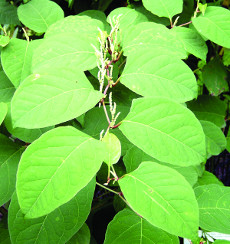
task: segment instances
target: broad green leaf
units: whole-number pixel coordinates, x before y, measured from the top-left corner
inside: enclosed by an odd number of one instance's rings
[[[7,46],[10,40],[9,36],[6,36],[0,35],[0,47],[4,47]]]
[[[182,27],[175,27],[171,29],[171,31],[182,44],[183,45],[185,50],[190,54],[192,54],[197,57],[203,60],[206,60],[206,57],[208,50],[207,46],[205,42],[199,34],[195,31],[191,29]]]
[[[198,97],[198,99],[187,103],[188,108],[194,113],[199,120],[204,120],[209,121],[213,123],[219,127],[225,127],[225,123],[226,103],[222,101],[217,97],[210,96],[206,95],[203,95]]]
[[[137,6],[139,5],[135,6],[134,5],[135,10],[144,15],[148,20],[148,21],[153,22],[160,24],[162,24],[166,26],[170,25],[170,20],[168,18],[162,17],[162,18],[157,16],[153,14],[142,6]]]
[[[200,227],[204,229],[209,231],[213,231],[228,234],[230,234],[229,224],[230,220],[230,187],[221,186],[216,184],[211,184],[209,185],[199,186],[195,188],[195,192],[197,199],[199,207],[199,214],[200,212],[199,223]]]
[[[204,134],[205,132],[206,142],[206,146],[207,156],[208,158],[212,156],[213,155],[219,155],[226,147],[226,143],[227,145],[226,139],[221,129],[217,126],[211,122],[207,121],[203,121],[201,120],[200,122],[203,128]]]
[[[210,172],[206,171],[205,170],[203,174],[201,178],[200,176],[197,183],[198,183],[198,186],[202,185],[217,184],[222,186],[224,185],[215,175]]]
[[[84,11],[78,14],[78,16],[86,16],[91,17],[95,24],[95,19],[101,21],[104,25],[104,29],[105,29],[109,31],[110,27],[108,23],[107,22],[105,13],[101,11],[97,10],[88,10]],[[89,25],[87,29],[91,28],[90,27]]]
[[[20,147],[4,135],[0,134],[0,183],[1,181],[0,188],[0,207],[4,204],[9,201],[12,195],[15,190],[16,174],[18,165],[21,155],[23,151]]]
[[[126,86],[131,90],[143,96],[152,97],[158,96],[172,99],[181,103],[186,101],[191,100],[197,96],[197,84],[196,79],[190,68],[181,60],[169,55],[167,52],[162,52],[162,50],[152,50],[143,53],[141,49],[140,51],[136,51],[131,55],[128,56],[126,65],[122,74],[120,82]]]
[[[25,240],[29,243],[43,244],[47,244],[66,243],[81,227],[87,218],[90,212],[95,186],[95,178],[90,183],[74,196],[70,201],[59,207],[48,215],[35,219],[26,219],[19,206],[16,194],[15,193],[13,197],[10,205],[9,212],[9,228],[12,244],[24,244]]]
[[[145,244],[149,243],[158,244],[178,244],[179,242],[178,237],[172,235],[152,225],[144,219],[139,216],[132,211],[128,209],[124,209],[123,211],[119,212],[109,224],[106,232],[104,244],[125,244],[129,243],[136,244]]]
[[[70,32],[56,34],[49,38],[45,38],[43,42],[35,51],[33,57],[32,68],[33,72],[39,72],[40,68],[46,69],[52,67],[57,69],[61,67],[70,68],[75,68],[83,71],[92,69],[97,66],[97,58],[95,54],[95,50],[93,46],[98,47],[97,36],[90,38],[86,33],[73,35],[74,31]]]
[[[134,9],[129,8],[125,7],[122,7],[114,9],[109,15],[108,14],[107,21],[108,23],[112,23],[114,25],[115,22],[118,18],[119,22],[119,29],[120,29],[122,33],[120,34],[124,34],[125,32],[129,32],[133,27],[139,23],[146,21],[148,21],[147,17],[145,17],[145,16]]]
[[[208,6],[203,16],[201,13],[198,18],[192,18],[192,22],[195,27],[200,34],[213,42],[214,42],[219,45],[228,48],[230,48],[230,12],[229,10],[222,7]]]
[[[29,75],[31,74],[31,65],[33,52],[41,42],[40,40],[28,42],[26,40],[16,39],[18,38],[15,38],[11,39],[9,44],[2,50],[1,55],[1,59],[3,68],[6,74],[11,81],[14,85],[17,88],[22,81]]]
[[[75,82],[70,74],[65,76],[65,72],[58,72],[57,70],[56,74],[48,74],[42,72],[30,75],[21,85],[17,90],[14,95],[11,106],[12,115],[12,119],[14,127],[21,127],[30,129],[46,127],[67,121],[79,116],[96,105],[102,97],[101,93],[92,89],[78,81],[78,77],[75,77]]]
[[[17,177],[17,194],[22,212],[29,218],[36,218],[47,214],[68,201],[78,192],[84,187],[85,187],[98,171],[104,158],[104,147],[103,143],[94,139],[72,127],[59,127],[45,133],[37,140],[30,145],[23,154],[19,165]]]
[[[150,22],[143,22],[145,23],[140,23],[135,26],[128,32],[124,32],[122,38],[122,44],[125,56],[136,52],[136,50],[143,50],[143,52],[148,53],[152,49],[157,51],[162,50],[163,53],[168,52],[169,55],[174,56],[180,58],[187,58],[187,53],[184,48],[181,42],[177,40],[175,36],[168,28],[163,25]]]
[[[5,71],[0,70],[0,102],[4,102],[6,103],[11,101],[11,97],[12,98],[15,91],[15,89],[13,85],[8,78],[4,72]]]
[[[56,22],[50,26],[45,34],[45,38],[50,38],[61,34],[66,35],[66,33],[68,33],[81,36],[83,34],[87,35],[89,39],[95,39],[95,37],[97,37],[99,33],[98,29],[99,27],[102,31],[104,28],[104,24],[100,21],[92,18],[88,16],[81,16],[78,15],[74,16],[69,16]]]
[[[103,138],[102,140],[105,144],[106,145],[105,156],[104,162],[109,166],[107,167],[111,167],[111,165],[116,164],[120,158],[121,154],[121,144],[119,140],[115,135],[111,133],[107,133]]]
[[[180,174],[184,176],[187,181],[193,186],[197,181],[198,177],[198,174],[196,168],[192,166],[186,167],[182,167],[170,164],[163,163],[159,161],[148,155],[138,148],[134,146],[127,150],[127,152],[123,158],[123,162],[124,162],[126,168],[126,172],[128,173],[138,168],[139,165],[144,161],[152,161],[172,168],[179,172]]]
[[[88,224],[83,224],[83,225],[79,231],[66,243],[68,244],[90,244],[90,231],[87,225]]]
[[[192,113],[184,106],[164,98],[157,97],[155,98],[142,98],[134,100],[129,114],[122,122],[119,128],[128,139],[135,145],[141,149],[146,153],[160,161],[181,166],[188,166],[201,163],[205,158],[205,137],[201,126],[199,122]]]
[[[229,244],[230,242],[230,241],[224,240],[214,240],[216,241],[212,244]]]
[[[152,13],[157,15],[160,17],[166,17],[170,19],[171,21],[173,16],[182,12],[183,4],[183,0],[177,0],[173,1],[169,0],[143,0],[143,4],[145,8],[152,12]]]
[[[223,59],[223,63],[225,66],[229,66],[230,64],[230,49],[226,49],[225,47],[224,52]]]
[[[17,14],[17,10],[16,6],[13,5],[5,0],[0,0],[0,24],[19,24],[19,22]]]
[[[127,174],[119,180],[119,184],[124,195],[133,210],[139,214],[151,224],[174,235],[177,235],[186,238],[192,239],[197,235],[198,225],[198,208],[194,193],[192,188],[186,180],[176,171],[168,167],[152,162],[143,162],[139,167],[139,168],[131,173]]]
[[[53,1],[45,0],[32,0],[24,5],[20,5],[17,10],[19,19],[24,25],[36,32],[41,33],[46,32],[46,31],[50,25],[51,25],[57,21],[64,18],[64,13],[60,6],[54,2]]]
[[[229,91],[228,83],[226,79],[227,79],[227,72],[223,64],[220,59],[216,57],[207,64],[203,69],[202,75],[203,81],[205,85],[209,91],[212,95],[217,96],[223,92],[225,92]]]
[[[11,113],[11,108],[9,103],[8,105],[8,111],[6,117],[4,121],[4,124],[9,133],[13,136],[11,137],[17,138],[27,143],[31,143],[35,140],[39,138],[42,134],[49,130],[54,128],[54,126],[46,127],[47,128],[32,129],[18,128],[20,127],[13,128]]]
[[[8,108],[6,103],[2,103],[1,101],[0,106],[0,126],[2,124],[3,120],[4,120],[7,113]]]
[[[127,173],[131,172],[138,168],[140,164],[144,161],[155,161],[157,160],[147,154],[137,147],[136,146],[132,146],[132,147],[128,149],[124,157],[123,156],[123,161],[126,168]]]

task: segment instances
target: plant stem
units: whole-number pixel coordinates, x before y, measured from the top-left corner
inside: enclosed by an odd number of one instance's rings
[[[102,105],[103,103],[103,107],[106,117],[107,120],[108,122],[110,126],[111,122],[108,115],[104,101],[103,99]]]
[[[113,193],[117,195],[120,195],[120,193],[112,190],[112,189],[109,188],[104,186],[105,185],[99,184],[101,183],[96,182],[97,185]]]
[[[120,81],[121,75],[114,84],[113,82],[113,86],[112,84],[113,87],[117,85],[117,83]]]
[[[184,26],[192,23],[192,21],[189,21],[189,22],[179,25],[180,26]]]

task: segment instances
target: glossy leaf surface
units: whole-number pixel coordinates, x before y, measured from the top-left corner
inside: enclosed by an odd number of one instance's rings
[[[131,208],[153,225],[162,229],[172,234],[192,239],[196,235],[198,227],[198,208],[194,193],[192,188],[186,180],[176,171],[168,167],[152,162],[143,162],[138,169],[126,175],[121,179],[119,180],[119,184],[123,193]]]
[[[208,50],[207,46],[205,42],[199,34],[195,31],[191,29],[182,27],[175,27],[171,29],[172,32],[176,37],[181,42],[184,47],[185,50],[190,54],[192,54],[197,57],[203,60],[206,60],[206,57]]]
[[[95,186],[95,178],[90,183],[74,196],[70,201],[59,207],[55,210],[46,216],[35,219],[26,219],[19,206],[16,194],[14,194],[13,198],[10,205],[9,212],[9,227],[11,239],[13,244],[22,244],[26,241],[27,243],[46,244],[67,243],[65,242],[70,239],[72,235],[78,231],[87,218],[91,208],[91,204],[94,192]]]
[[[178,237],[171,235],[164,231],[155,227],[149,223],[144,219],[140,217],[132,211],[128,209],[124,209],[116,215],[112,221],[109,224],[107,228],[104,244],[118,244],[116,243],[123,244],[129,243],[136,244],[146,244],[150,243],[155,244],[155,243],[160,244],[178,244],[179,242]]]
[[[230,48],[230,11],[222,7],[209,6],[205,11],[204,15],[200,14],[200,16],[196,18],[193,19],[192,22],[195,27],[200,34],[219,45],[225,47]]]
[[[18,7],[18,12],[19,20],[26,26],[36,32],[41,33],[45,32],[50,25],[63,18],[64,18],[64,13],[62,9],[55,2],[47,0],[32,0],[27,3]]]
[[[21,148],[8,138],[0,133],[0,183],[1,181],[0,188],[0,207],[4,204],[8,201],[9,201],[12,195],[15,190],[16,176],[18,165],[23,149]]]
[[[70,120],[82,114],[96,105],[102,96],[100,92],[96,91],[91,88],[86,87],[82,84],[77,82],[78,78],[73,79],[57,71],[56,74],[49,74],[43,73],[33,74],[29,76],[17,90],[12,100],[11,110],[12,112],[12,119],[14,127],[21,127],[30,129],[46,127]]]
[[[22,211],[27,217],[36,218],[47,214],[68,201],[78,192],[84,187],[85,187],[98,171],[104,158],[104,147],[103,143],[94,139],[72,127],[58,127],[44,134],[27,148],[22,157],[19,166],[17,177],[17,194]]]
[[[221,129],[214,124],[208,121],[200,121],[204,131],[206,139],[206,145],[207,157],[209,157],[213,155],[217,155],[221,153],[226,147],[226,139]]]
[[[158,0],[160,1],[154,0],[143,0],[143,4],[145,8],[152,12],[152,13],[157,15],[160,17],[168,17],[170,20],[175,15],[182,12],[183,2],[182,0],[170,1],[172,0]]]
[[[31,74],[31,66],[33,51],[41,42],[42,41],[35,41],[27,42],[26,40],[16,39],[18,38],[13,38],[12,40],[11,38],[9,45],[2,50],[1,55],[1,59],[3,67],[4,70],[7,75],[16,88],[19,86],[19,85],[27,76]]]
[[[212,231],[228,234],[230,234],[229,224],[230,220],[230,187],[221,186],[216,184],[209,184],[211,185],[206,185],[195,188],[195,192],[199,206],[199,211],[200,215],[199,219],[199,225],[203,228],[207,230]]]
[[[205,139],[203,131],[200,124],[193,114],[186,108],[182,105],[176,103],[170,100],[157,97],[155,98],[142,98],[134,100],[129,114],[128,115],[119,127],[125,136],[135,145],[151,156],[161,161],[181,166],[186,166],[198,164],[204,160],[205,156]]]
[[[150,97],[160,96],[160,97],[172,99],[181,103],[186,101],[191,100],[197,96],[197,86],[195,77],[189,68],[180,60],[174,57],[169,56],[168,52],[165,52],[154,50],[147,52],[143,52],[141,50],[135,52],[127,57],[127,63],[123,72],[121,76],[121,83],[123,84],[133,91],[143,96]],[[134,58],[138,56],[138,59]]]

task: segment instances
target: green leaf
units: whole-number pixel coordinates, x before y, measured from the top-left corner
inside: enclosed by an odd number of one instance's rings
[[[5,71],[0,70],[0,81],[1,79],[0,86],[0,102],[4,102],[6,103],[11,101],[11,97],[12,98],[15,91],[15,89],[13,85],[8,78],[4,72]]]
[[[217,97],[210,96],[206,95],[203,95],[198,97],[198,99],[187,103],[188,108],[194,113],[199,120],[204,120],[209,121],[213,123],[219,127],[225,127],[225,123],[226,103],[222,101]]]
[[[83,71],[93,69],[97,64],[97,59],[95,54],[95,50],[92,45],[98,48],[97,36],[93,39],[89,38],[87,34],[81,34],[73,35],[74,30],[70,33],[68,32],[55,35],[49,38],[44,39],[43,43],[35,50],[33,57],[32,68],[33,72],[38,72],[42,69],[56,68],[57,70],[61,67],[70,68],[79,70]]]
[[[87,35],[89,39],[95,39],[95,37],[97,37],[99,33],[98,29],[99,27],[102,31],[104,28],[104,24],[103,22],[96,19],[94,19],[88,16],[83,16],[78,15],[74,16],[69,16],[65,18],[58,21],[50,26],[45,34],[45,38],[53,38],[57,35],[61,34],[66,35],[67,33],[81,36],[83,33],[83,35]]]
[[[65,243],[80,229],[82,225],[86,220],[90,212],[93,197],[95,188],[95,178],[71,199],[70,201],[59,207],[48,215],[35,219],[26,219],[19,206],[16,194],[14,194],[10,205],[9,212],[9,228],[12,244],[21,244],[25,243],[25,239],[29,243],[43,244],[58,243]]]
[[[16,91],[12,100],[11,110],[12,112],[12,118],[14,127],[21,127],[30,129],[46,127],[67,121],[79,116],[95,106],[102,97],[101,93],[90,88],[80,81],[82,75],[76,76],[80,73],[73,70],[67,70],[73,74],[65,75],[67,73],[56,70],[56,74],[47,74],[46,71],[30,75],[21,85]],[[74,75],[76,75],[75,80],[73,79]]]
[[[16,174],[19,160],[23,151],[20,147],[4,135],[0,134],[0,183],[1,181],[0,188],[0,207],[4,204],[9,201],[12,195],[15,190]]]
[[[170,22],[168,18],[162,17],[162,18],[157,16],[153,14],[142,6],[135,5],[134,7],[136,11],[137,11],[142,14],[147,18],[149,22],[153,22],[167,26],[170,25]]]
[[[216,184],[211,184],[209,185],[199,186],[195,188],[195,192],[197,199],[199,207],[199,214],[200,212],[199,223],[200,227],[204,229],[209,231],[213,231],[228,234],[230,234],[229,224],[230,220],[230,187],[221,186]]]
[[[104,147],[103,143],[94,139],[72,127],[58,127],[44,134],[27,148],[22,157],[19,165],[17,177],[17,194],[22,212],[29,218],[36,218],[47,214],[68,201],[78,192],[84,187],[85,187],[98,171],[104,158]]]
[[[17,8],[5,0],[0,0],[0,24],[15,24],[15,25],[19,24],[18,16],[17,15]]]
[[[205,170],[202,176],[203,177],[199,177],[198,182],[198,186],[212,184],[217,184],[223,186],[225,185],[215,176],[215,175],[210,172],[206,171]]]
[[[230,64],[230,49],[226,49],[225,47],[224,52],[223,59],[223,63],[225,66],[229,66]]]
[[[219,155],[226,147],[226,139],[221,129],[211,122],[207,121],[203,121],[201,120],[200,122],[203,128],[204,134],[205,132],[206,142],[206,146],[207,156],[208,158],[212,156],[213,155]]]
[[[148,155],[138,148],[134,146],[127,150],[127,152],[123,158],[123,162],[124,162],[126,168],[126,172],[128,173],[138,168],[139,165],[144,161],[151,161],[156,162],[163,165],[167,166],[174,169],[184,176],[187,181],[193,186],[197,181],[198,177],[198,174],[196,168],[192,166],[186,167],[182,167],[165,163],[158,161],[152,157]]]
[[[172,99],[181,103],[186,101],[191,100],[197,96],[197,85],[195,76],[187,65],[181,60],[169,55],[167,52],[162,52],[162,50],[152,50],[143,53],[141,49],[140,51],[136,51],[128,56],[126,65],[124,70],[121,76],[120,82],[126,86],[133,91],[140,95],[150,97],[154,97],[158,96]]]
[[[106,146],[105,157],[104,162],[109,166],[107,167],[111,167],[111,165],[116,164],[120,158],[121,154],[121,144],[119,140],[115,135],[111,133],[107,133],[103,138],[102,140],[105,144]]]
[[[119,29],[120,29],[122,33],[121,32],[122,36],[126,32],[128,33],[133,27],[139,23],[146,21],[147,21],[147,17],[145,17],[145,16],[134,9],[129,8],[125,7],[122,7],[114,9],[107,17],[107,22],[110,23],[110,21],[113,25],[117,18],[119,19]]]
[[[209,6],[206,10],[204,15],[200,14],[200,16],[192,19],[192,22],[195,27],[200,34],[218,45],[230,48],[230,11],[222,7]]]
[[[229,244],[230,242],[230,241],[224,240],[214,240],[216,241],[212,244]]]
[[[20,5],[17,10],[19,19],[25,26],[36,32],[41,33],[46,32],[46,31],[50,25],[51,25],[57,21],[64,18],[64,13],[60,6],[54,2],[53,1],[45,0],[32,0],[24,5]]]
[[[7,113],[8,108],[6,103],[2,103],[1,101],[0,106],[0,126],[4,120]]]
[[[0,46],[3,47],[7,46],[10,40],[9,36],[6,36],[0,35]]]
[[[130,54],[134,53],[138,50],[143,50],[143,52],[147,53],[152,50],[157,51],[162,50],[163,53],[168,52],[169,55],[180,58],[187,58],[187,53],[184,49],[184,47],[181,42],[177,40],[175,36],[168,28],[163,25],[150,22],[146,22],[135,25],[137,26],[132,26],[132,29],[128,32],[122,33],[122,44],[124,52],[124,55],[128,56]]]
[[[47,128],[32,129],[18,128],[20,127],[13,128],[11,113],[11,108],[9,103],[8,105],[9,109],[8,110],[6,117],[4,121],[4,124],[9,133],[14,137],[19,139],[27,143],[31,143],[35,140],[39,138],[42,134],[54,128],[54,126],[46,127]]]
[[[183,45],[185,50],[190,54],[192,54],[197,57],[203,60],[206,60],[206,57],[208,50],[207,46],[205,42],[201,36],[195,31],[191,29],[182,27],[175,27],[171,29],[171,31],[182,44]]]
[[[192,188],[186,180],[176,171],[168,167],[152,162],[143,162],[139,167],[139,168],[131,173],[127,174],[121,179],[119,180],[119,184],[123,193],[131,208],[146,219],[149,223],[170,233],[171,234],[191,239],[197,235],[198,225],[198,208],[194,193]]]
[[[97,23],[95,21],[95,19],[100,21],[104,24],[104,28],[109,30],[110,27],[108,23],[107,22],[105,13],[101,11],[97,10],[87,10],[85,11],[84,11],[78,14],[78,16],[87,16],[91,18],[92,18],[93,23]],[[90,29],[90,26],[89,27]]]
[[[178,237],[172,235],[162,230],[155,227],[142,218],[137,215],[132,211],[128,209],[124,209],[123,211],[119,212],[109,224],[107,228],[104,244],[125,244],[130,243],[134,244],[151,243],[157,243],[178,244],[179,242]]]
[[[90,244],[90,231],[87,225],[88,224],[83,224],[83,225],[79,231],[66,243],[68,244]]]
[[[181,166],[186,166],[198,164],[205,159],[205,137],[201,126],[199,122],[191,112],[184,106],[164,98],[157,97],[155,98],[142,98],[134,100],[129,114],[122,123],[119,128],[128,139],[135,145],[151,156],[163,162],[169,163]]]
[[[155,161],[157,160],[147,154],[137,147],[136,146],[132,146],[132,147],[128,149],[124,157],[123,156],[123,161],[126,168],[127,173],[131,172],[138,168],[140,164],[144,161]]]
[[[223,92],[225,92],[229,91],[229,89],[227,79],[227,72],[223,64],[220,59],[216,57],[207,64],[204,68],[202,73],[203,81],[205,85],[209,91],[212,95],[217,96]]]
[[[11,39],[9,44],[2,50],[1,55],[1,59],[3,68],[6,74],[11,81],[14,85],[17,88],[22,81],[29,75],[31,74],[31,65],[33,52],[41,42],[40,40],[33,41],[29,42],[28,41],[15,38]]]
[[[155,0],[143,0],[143,4],[145,8],[152,12],[152,13],[157,15],[160,17],[166,17],[170,19],[171,21],[173,16],[182,12],[183,4],[183,0],[177,0],[173,1],[169,0],[159,0],[161,1]]]

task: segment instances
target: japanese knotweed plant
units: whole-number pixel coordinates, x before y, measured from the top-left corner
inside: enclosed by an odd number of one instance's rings
[[[107,18],[103,12],[92,10],[64,18],[63,10],[54,2],[46,0],[32,0],[16,8],[4,0],[0,0],[0,6],[6,13],[0,12],[0,20],[2,24],[0,41],[1,49],[0,92],[0,119],[2,123],[0,138],[0,205],[2,214],[8,218],[9,235],[4,222],[0,222],[0,243],[89,243],[90,233],[85,221],[90,213],[95,187],[114,193],[117,206],[120,210],[108,226],[104,244],[141,243],[151,243],[174,244],[179,243],[179,237],[191,239],[194,243],[199,243],[198,229],[202,230],[204,234],[208,231],[230,234],[230,189],[222,184],[214,175],[204,170],[205,161],[213,155],[217,155],[227,147],[226,139],[222,131],[226,133],[225,120],[229,96],[225,93],[230,89],[226,77],[228,72],[230,40],[230,11],[225,7],[196,4],[186,23],[180,22],[185,12],[182,0],[143,0],[143,6],[136,8],[118,8],[112,11]],[[200,61],[194,71],[186,64],[190,53]]]

